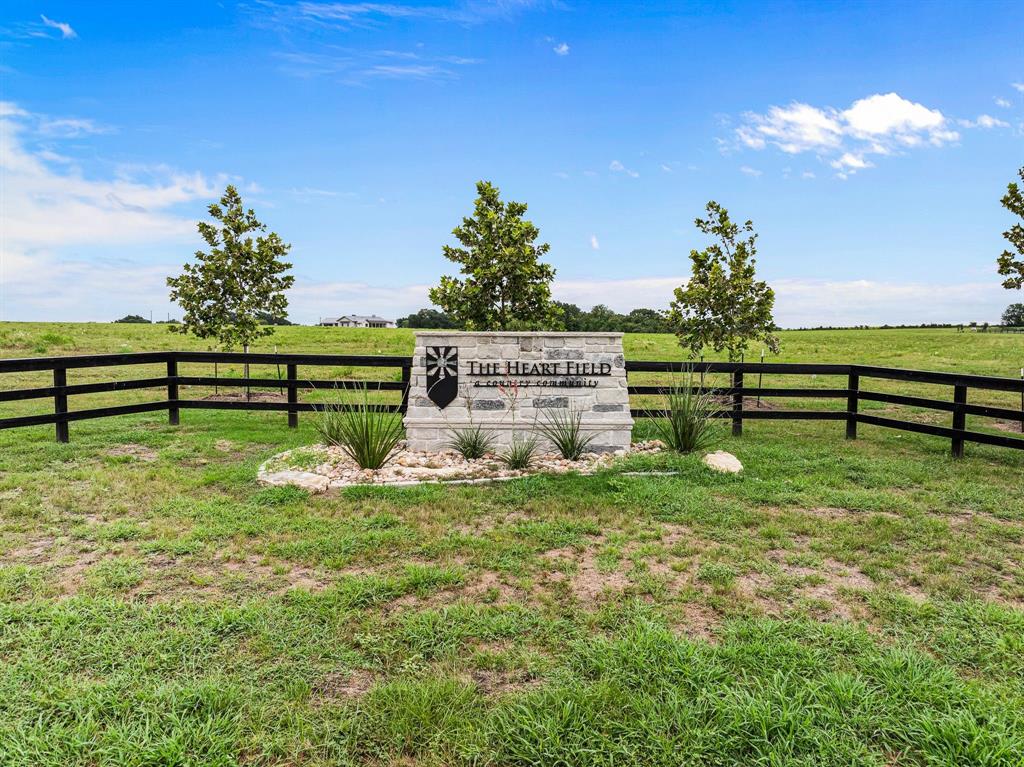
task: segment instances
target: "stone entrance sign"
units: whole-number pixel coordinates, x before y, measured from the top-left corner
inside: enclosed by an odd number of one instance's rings
[[[535,426],[546,423],[546,411],[581,412],[581,431],[595,436],[588,449],[598,453],[629,447],[633,422],[630,413],[621,333],[488,332],[419,331],[416,338],[407,414],[404,421],[411,450],[432,451],[446,448],[454,431],[477,423],[495,436],[497,446],[508,446],[514,433],[523,437],[534,433],[547,447]]]

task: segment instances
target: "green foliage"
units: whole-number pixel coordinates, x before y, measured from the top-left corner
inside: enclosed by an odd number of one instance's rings
[[[240,196],[234,186],[228,185],[219,203],[212,203],[207,210],[216,223],[198,222],[198,231],[209,246],[209,252],[195,251],[196,264],[184,264],[181,276],[168,278],[167,283],[171,289],[170,298],[182,308],[184,315],[182,323],[168,327],[172,332],[193,334],[200,338],[214,338],[227,349],[239,345],[247,348],[254,340],[272,333],[273,329],[265,324],[266,320],[286,316],[287,301],[284,292],[294,284],[294,276],[284,274],[292,265],[282,260],[290,248],[275,232],[251,238],[250,233],[266,231],[266,226],[257,219],[252,209],[245,210]]]
[[[131,314],[114,321],[115,323],[132,324],[151,324],[152,321],[140,315]]]
[[[540,232],[532,222],[522,219],[528,205],[520,202],[501,202],[498,188],[486,181],[477,182],[478,195],[473,216],[464,218],[462,225],[452,231],[463,247],[444,246],[443,253],[447,259],[460,265],[464,279],[443,275],[440,285],[430,290],[430,300],[460,326],[468,330],[541,329],[558,325],[558,311],[551,299],[550,285],[555,275],[555,269],[539,260],[551,247],[546,243],[534,244]]]
[[[453,431],[447,446],[459,452],[465,459],[474,460],[482,458],[493,450],[494,437],[491,433],[484,431],[481,424],[474,424]]]
[[[624,315],[616,312],[602,304],[596,305],[586,312],[573,303],[555,302],[561,313],[561,325],[564,330],[574,332],[618,332],[641,333],[669,333],[671,329],[664,312],[646,308],[635,309]]]
[[[1024,303],[1015,303],[1007,307],[1002,316],[1002,324],[1006,326],[1015,327],[1024,327]]]
[[[532,436],[522,437],[517,435],[512,438],[510,446],[498,456],[500,461],[509,469],[518,470],[524,470],[530,468],[534,462],[539,449],[539,442],[537,438]]]
[[[689,453],[707,448],[714,442],[717,430],[713,421],[713,414],[718,408],[711,394],[701,391],[695,391],[692,373],[687,373],[682,381],[673,384],[667,397],[668,418],[662,419],[653,419],[654,428],[659,438],[671,449],[680,453]]]
[[[1024,285],[1024,225],[1019,221],[1015,221],[1003,235],[1013,249],[1005,249],[998,259],[998,273],[1008,278],[1002,283],[1006,289],[1021,289]],[[1002,206],[1019,218],[1024,220],[1024,193],[1017,183],[1010,183],[1007,188],[1007,192],[1001,199]],[[1017,171],[1019,176],[1024,182],[1024,166]]]
[[[592,434],[588,435],[583,434],[581,429],[582,415],[581,411],[557,409],[549,409],[544,411],[545,422],[538,425],[538,431],[551,442],[563,458],[574,461],[579,460],[596,435]]]
[[[396,326],[400,328],[433,329],[458,329],[459,325],[446,314],[434,309],[424,308],[414,313],[396,320]]]
[[[676,289],[669,314],[669,319],[683,347],[696,357],[707,346],[717,352],[726,351],[730,360],[737,361],[751,340],[761,340],[774,354],[779,351],[779,343],[772,314],[775,298],[773,290],[764,282],[755,280],[756,235],[749,219],[741,227],[729,218],[728,211],[713,200],[706,205],[707,218],[694,220],[696,227],[703,233],[712,235],[719,240],[701,251],[691,250],[692,275],[687,284]]]
[[[390,459],[403,435],[402,421],[382,406],[371,404],[364,388],[362,402],[353,406],[340,403],[329,403],[319,413],[315,423],[316,430],[326,444],[338,446],[362,469],[379,469]]]

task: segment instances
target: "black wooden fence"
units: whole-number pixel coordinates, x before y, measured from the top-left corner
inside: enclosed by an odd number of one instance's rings
[[[0,403],[22,400],[53,398],[53,412],[0,419],[0,429],[55,424],[57,441],[68,442],[70,422],[120,415],[167,410],[170,424],[178,424],[182,409],[227,409],[288,412],[288,427],[297,428],[298,414],[335,406],[298,400],[300,389],[348,389],[401,392],[401,403],[379,406],[391,412],[406,412],[413,358],[400,356],[194,352],[157,352],[0,360],[0,374],[52,371],[53,386],[0,390]],[[728,387],[694,387],[724,397],[730,405],[714,414],[731,420],[733,435],[741,436],[744,420],[824,420],[845,422],[846,438],[855,439],[859,423],[948,438],[951,442],[953,456],[962,456],[965,441],[1024,450],[1024,438],[966,430],[967,415],[988,417],[1024,424],[1024,380],[953,373],[930,372],[847,364],[822,364],[626,361],[626,371],[631,374],[678,374],[689,371],[702,382],[705,375],[725,374],[730,378]],[[195,376],[179,375],[179,363],[223,363],[284,366],[285,376],[275,378]],[[180,386],[276,388],[288,392],[285,402],[180,398]],[[94,383],[68,384],[68,371],[91,368],[156,364],[166,366],[165,376]],[[399,381],[335,380],[299,378],[299,368],[339,367],[401,368]],[[143,389],[160,389],[162,396],[154,401],[116,406],[69,410],[69,396]],[[951,413],[950,427],[861,413],[859,402],[872,401]],[[864,384],[875,379],[952,388],[951,401],[864,389]],[[846,386],[777,388],[747,385],[746,381],[769,374],[775,376],[818,376],[838,378]],[[750,408],[747,402],[752,398],[838,399],[840,408],[828,410]],[[1009,393],[1022,396],[1021,410],[969,403],[970,389]],[[629,385],[630,396],[667,395],[673,387],[660,383],[656,385]],[[634,417],[663,417],[665,410],[638,408],[631,410]]]

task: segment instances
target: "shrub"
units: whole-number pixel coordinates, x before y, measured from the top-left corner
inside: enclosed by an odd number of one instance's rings
[[[476,424],[453,431],[452,436],[447,445],[461,454],[467,460],[482,459],[487,453],[492,452],[494,437],[491,433],[484,431],[481,425]]]
[[[667,397],[668,418],[654,420],[654,427],[660,439],[671,449],[681,453],[689,453],[709,447],[715,439],[717,430],[712,420],[713,415],[718,408],[712,394],[694,391],[692,372],[688,372],[682,382],[673,384]]]
[[[518,470],[524,470],[529,468],[533,465],[539,445],[535,437],[518,438],[514,436],[509,448],[498,456],[500,461],[509,469]]]
[[[582,413],[578,411],[557,409],[544,411],[546,422],[538,426],[538,430],[551,442],[563,458],[574,461],[579,460],[596,435],[584,435],[581,430]]]
[[[367,392],[363,389],[363,403],[352,405],[337,403],[327,404],[315,422],[315,428],[327,444],[340,447],[361,469],[379,469],[390,459],[403,435],[402,422],[382,406],[369,404]]]

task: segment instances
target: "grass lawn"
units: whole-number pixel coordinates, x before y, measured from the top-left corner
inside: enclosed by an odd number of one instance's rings
[[[1024,764],[1024,452],[968,445],[965,460],[952,461],[946,440],[861,426],[861,440],[845,442],[842,422],[750,422],[739,440],[722,433],[719,446],[736,454],[747,468],[737,477],[711,474],[696,456],[637,457],[595,476],[536,477],[490,486],[353,489],[326,497],[255,485],[257,464],[281,450],[316,441],[310,416],[288,431],[282,414],[183,410],[181,427],[169,427],[164,413],[71,424],[71,444],[54,443],[52,426],[0,432],[0,765],[877,765],[1015,765]],[[1024,336],[939,331],[786,332],[782,361],[856,362],[1013,376],[1024,363]],[[0,324],[0,357],[205,347],[156,326]],[[409,332],[284,328],[268,343],[286,351],[409,354]],[[681,358],[669,336],[626,337],[628,358]],[[142,391],[79,397],[73,408],[153,398]],[[0,404],[0,417],[45,411],[44,401]],[[43,385],[37,374],[0,376],[0,388]],[[71,375],[71,383],[109,379],[110,370]],[[672,476],[632,476],[645,470],[678,471]]]

